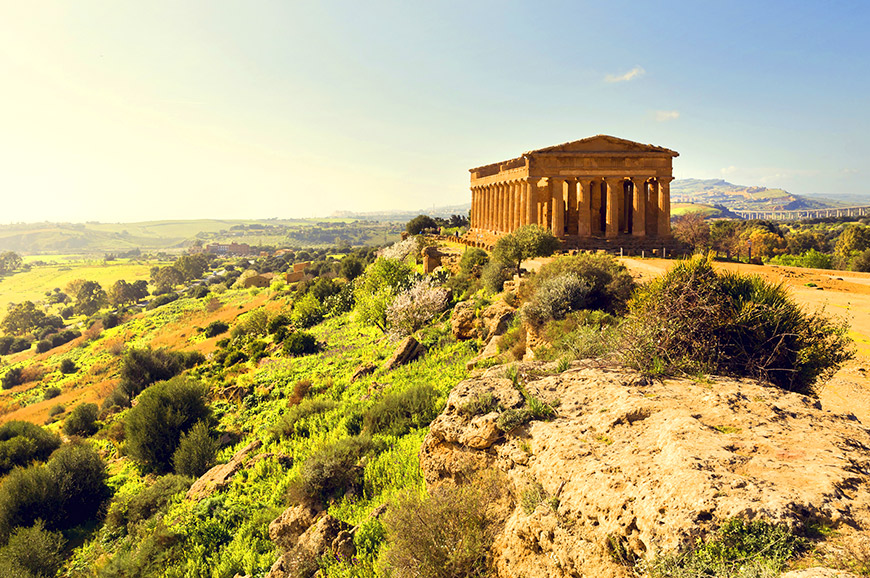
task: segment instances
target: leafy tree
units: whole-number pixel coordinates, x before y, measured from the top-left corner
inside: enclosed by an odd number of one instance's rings
[[[181,275],[184,281],[189,281],[201,278],[208,268],[208,262],[206,257],[202,253],[193,255],[182,255],[176,260],[173,266]]]
[[[95,517],[104,501],[109,497],[110,491],[106,483],[107,478],[105,465],[96,450],[89,443],[69,443],[64,445],[53,454],[46,465],[59,502],[59,507],[55,515],[56,525],[61,528],[75,527]]]
[[[142,393],[136,406],[129,411],[125,420],[125,429],[128,454],[146,467],[159,473],[165,473],[171,469],[173,456],[178,448],[182,434],[190,430],[197,422],[210,418],[210,411],[206,404],[207,386],[199,382],[181,377],[174,378],[154,385]]]
[[[410,235],[415,235],[420,234],[423,230],[432,229],[437,229],[438,225],[434,219],[426,215],[419,215],[409,221],[406,225],[406,232]]]
[[[106,293],[103,289],[100,284],[94,281],[84,281],[78,288],[75,294],[75,302],[74,309],[76,313],[89,316],[92,315],[108,304],[108,299]]]
[[[854,252],[862,252],[870,248],[870,227],[859,225],[849,225],[841,234],[836,243],[834,251],[835,257],[838,267],[846,268]]]
[[[367,268],[364,274],[355,281],[354,291],[356,314],[363,323],[374,325],[386,333],[387,327],[387,310],[390,304],[398,293],[409,288],[413,272],[411,266],[403,261],[380,257]]]
[[[523,226],[499,239],[493,251],[493,259],[513,268],[519,274],[521,270],[521,265],[523,261],[534,257],[551,255],[559,246],[559,240],[547,229],[539,225],[533,224]]]
[[[46,320],[46,315],[43,310],[38,307],[31,301],[25,301],[21,303],[11,306],[0,327],[6,333],[12,335],[23,335],[31,331],[40,327]]]
[[[151,271],[151,283],[154,288],[153,295],[159,295],[170,292],[178,285],[184,282],[184,276],[179,270],[172,266],[167,266],[161,267],[155,266]]]
[[[11,388],[24,383],[23,369],[20,367],[14,367],[8,370],[4,375],[1,382],[2,384],[2,389],[11,389]]]
[[[460,261],[460,269],[463,274],[468,275],[473,275],[476,270],[476,275],[479,276],[483,267],[489,262],[489,256],[483,249],[477,248],[467,248]]]
[[[23,263],[22,257],[14,252],[11,251],[0,253],[0,275],[9,273],[21,267]]]
[[[118,280],[110,288],[107,295],[109,301],[112,306],[118,307],[130,303],[134,303],[148,295],[147,282],[143,280],[138,280],[131,284],[124,280]]]

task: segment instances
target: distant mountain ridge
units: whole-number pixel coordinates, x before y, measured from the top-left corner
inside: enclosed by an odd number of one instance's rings
[[[705,205],[720,205],[732,210],[776,211],[833,208],[844,206],[844,202],[820,197],[813,197],[797,195],[778,188],[770,189],[765,187],[737,185],[721,179],[696,179],[691,178],[672,181],[670,189],[672,203],[689,203]]]
[[[447,218],[455,214],[467,216],[471,208],[471,202],[460,204],[426,208],[415,210],[399,210],[366,212],[336,211],[330,214],[330,218],[356,219],[370,221],[407,221],[421,214],[427,215],[433,217]]]

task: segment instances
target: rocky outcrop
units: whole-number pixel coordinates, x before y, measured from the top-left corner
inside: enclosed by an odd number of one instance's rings
[[[212,493],[223,489],[227,487],[231,481],[232,477],[242,468],[250,453],[258,449],[262,446],[262,441],[258,440],[254,440],[233,456],[229,462],[211,468],[204,474],[191,486],[186,495],[187,499],[197,500],[206,497]]]
[[[366,363],[358,366],[355,370],[351,377],[351,381],[352,383],[363,377],[371,374],[375,372],[378,366],[370,363]]]
[[[520,374],[528,394],[557,406],[557,416],[549,421],[535,421],[505,434],[492,427],[501,411],[526,404],[509,380],[496,377],[498,367],[460,384],[451,392],[445,411],[433,422],[419,454],[427,484],[450,483],[474,470],[497,468],[507,473],[519,502],[495,542],[494,556],[499,576],[549,577],[554,576],[627,576],[629,572],[609,555],[606,544],[618,544],[633,556],[650,557],[685,547],[723,521],[736,516],[798,526],[809,520],[819,520],[843,532],[870,529],[870,433],[851,416],[823,411],[817,400],[745,381],[714,378],[707,382],[684,380],[650,381],[629,370],[576,368],[558,375],[535,378],[542,364],[521,364]],[[495,398],[500,408],[471,401]],[[469,415],[469,408],[481,407],[479,415]]]
[[[485,339],[489,339],[495,336],[503,334],[507,329],[516,313],[516,309],[512,307],[504,301],[499,300],[483,310],[480,317],[481,323],[481,336]]]
[[[411,362],[419,358],[425,353],[425,348],[412,336],[408,336],[400,343],[391,357],[384,363],[383,368],[386,371],[390,371],[400,366]]]

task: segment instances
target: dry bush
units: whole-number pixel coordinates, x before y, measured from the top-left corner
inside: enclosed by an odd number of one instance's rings
[[[93,341],[99,338],[103,331],[104,327],[102,321],[97,321],[94,323],[82,333],[85,341]]]
[[[23,368],[21,373],[22,383],[38,382],[45,376],[46,372],[42,365],[32,365]]]
[[[490,575],[492,568],[491,547],[495,537],[513,505],[504,475],[493,471],[477,477],[467,483],[457,486],[442,484],[431,491],[429,496],[422,497],[417,493],[408,493],[400,496],[384,515],[388,544],[379,561],[383,573],[397,578],[450,578],[458,576],[474,577]]]
[[[120,356],[124,352],[126,345],[124,340],[120,338],[114,338],[110,340],[107,340],[104,345],[104,350],[115,357]]]
[[[297,381],[293,388],[293,392],[287,402],[288,406],[298,405],[301,402],[312,387],[312,381],[305,379]]]

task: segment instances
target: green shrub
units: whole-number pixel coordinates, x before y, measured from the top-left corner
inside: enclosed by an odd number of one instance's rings
[[[60,445],[61,441],[58,436],[41,427],[28,422],[20,421],[11,421],[0,426],[0,476],[5,475],[16,467],[26,466],[35,461],[45,461]]]
[[[484,415],[498,409],[499,405],[498,401],[492,393],[487,392],[478,395],[476,398],[456,408],[460,414],[471,417],[478,415]]]
[[[78,369],[75,363],[70,359],[63,359],[60,364],[59,368],[62,374],[70,374],[77,373]],[[58,389],[58,395],[60,392]]]
[[[258,308],[246,314],[240,318],[232,328],[230,334],[232,338],[238,338],[244,336],[258,337],[267,335],[268,315],[264,309]]]
[[[214,464],[215,458],[220,444],[211,435],[206,421],[199,421],[187,432],[182,434],[177,448],[172,457],[173,468],[177,474],[195,478],[200,476],[210,469]]]
[[[406,223],[406,232],[410,235],[417,235],[426,230],[437,230],[438,226],[434,219],[427,215],[422,215],[422,214],[415,217]]]
[[[267,330],[268,334],[273,335],[277,332],[280,328],[285,327],[291,323],[290,317],[285,314],[279,314],[271,318],[270,318],[267,324]]]
[[[545,361],[550,361],[563,358],[578,359],[600,358],[617,351],[621,338],[620,321],[609,314],[600,311],[588,310],[580,310],[569,314],[562,320],[551,321],[544,326],[542,334],[546,343],[535,349],[535,358]]]
[[[56,404],[49,409],[49,416],[53,417],[61,414],[66,411],[66,407],[61,404]]]
[[[642,569],[652,578],[691,578],[700,576],[714,578],[729,578],[735,576],[777,576],[785,567],[786,563],[803,549],[804,541],[789,531],[785,526],[770,524],[761,520],[745,522],[735,518],[722,525],[715,534],[703,542],[699,541],[690,551],[677,555],[660,556],[650,562],[642,563]]]
[[[656,368],[672,371],[716,373],[750,377],[766,381],[785,390],[809,393],[817,380],[831,374],[845,361],[852,357],[845,323],[836,323],[820,313],[807,313],[796,304],[782,285],[773,285],[758,277],[716,273],[709,259],[697,257],[678,264],[663,276],[642,289],[631,303],[625,332],[625,359],[631,365],[647,373]]]
[[[146,308],[148,310],[152,310],[172,302],[179,299],[179,295],[174,292],[168,292],[155,297],[147,303]]]
[[[209,418],[210,411],[206,404],[207,386],[198,382],[180,377],[176,377],[170,380],[156,384],[145,391],[140,397],[138,404],[131,409],[125,419],[126,450],[128,454],[149,469],[159,472],[170,471],[172,458],[178,446],[182,434],[190,429],[197,422]]]
[[[192,289],[190,293],[190,297],[196,299],[201,299],[207,297],[210,293],[208,287],[204,285],[197,285]]]
[[[547,279],[538,287],[533,296],[520,311],[524,320],[535,327],[539,327],[551,320],[562,320],[568,312],[588,308],[590,302],[591,284],[573,273],[565,274]]]
[[[93,447],[86,443],[69,443],[64,445],[52,455],[46,466],[58,496],[59,507],[55,514],[56,525],[60,528],[71,528],[87,522],[95,517],[104,501],[109,497],[110,491],[106,483],[107,478],[105,465]]]
[[[336,402],[329,400],[308,398],[303,400],[290,408],[277,424],[273,426],[272,433],[278,436],[285,437],[289,437],[294,435],[301,436],[307,436],[309,431],[306,426],[306,422],[310,416],[322,414],[332,410],[337,406]]]
[[[417,384],[403,391],[387,394],[366,412],[364,419],[364,429],[371,433],[385,433],[389,435],[401,436],[413,429],[428,426],[437,416],[440,410],[438,402],[438,394],[433,386],[426,384]]]
[[[407,290],[398,294],[388,306],[386,312],[386,322],[391,334],[403,337],[413,333],[422,327],[440,313],[446,309],[448,301],[448,291],[441,287],[436,286],[428,277],[414,284]]]
[[[294,302],[291,318],[293,322],[297,327],[308,328],[320,323],[323,319],[325,312],[321,303],[314,293],[309,292]]]
[[[316,353],[319,348],[316,338],[310,333],[303,331],[295,331],[287,336],[283,342],[283,350],[285,355],[292,356],[301,356]]]
[[[351,437],[342,438],[321,448],[306,459],[301,470],[301,490],[308,497],[326,502],[330,498],[337,497],[349,490],[355,488],[360,484],[362,476],[362,468],[357,464],[362,457],[375,449],[375,445],[369,436],[363,435]]]
[[[42,521],[38,520],[33,526],[26,528],[18,528],[12,533],[6,546],[0,547],[0,575],[10,578],[52,578],[57,575],[64,561],[63,552],[65,541],[60,533],[46,530]]]
[[[36,345],[36,349],[37,353],[44,353],[48,351],[54,347],[50,341],[46,339],[38,341]]]
[[[131,496],[126,500],[114,500],[107,514],[106,522],[110,527],[117,528],[130,524],[134,525],[149,518],[162,509],[175,497],[189,489],[194,480],[191,478],[175,474],[170,474],[160,477],[150,486]]]
[[[52,399],[59,396],[62,392],[60,388],[55,386],[51,386],[45,389],[43,396],[43,399],[46,400]]]
[[[202,331],[206,338],[211,338],[224,333],[229,330],[229,325],[222,321],[213,321],[206,326]]]
[[[573,256],[561,256],[542,266],[538,272],[521,291],[521,298],[531,301],[538,292],[553,279],[567,275],[574,275],[588,285],[588,293],[584,296],[582,308],[604,311],[613,314],[624,312],[628,301],[635,289],[635,283],[625,266],[609,255],[584,253]]]
[[[491,293],[498,293],[502,291],[505,282],[512,278],[513,273],[511,269],[500,262],[495,261],[491,261],[483,267],[481,274],[481,281],[485,289]]]
[[[98,416],[99,410],[97,405],[92,403],[84,403],[76,406],[64,420],[63,429],[64,433],[68,436],[89,436],[96,432],[98,428],[96,422]]]
[[[380,559],[381,574],[401,578],[450,578],[464,576],[488,576],[492,570],[492,545],[506,512],[496,507],[506,494],[503,485],[494,477],[455,487],[445,484],[439,485],[426,497],[414,491],[399,496],[383,516],[383,524],[386,530],[387,546]]]
[[[166,380],[203,361],[204,357],[199,352],[175,352],[164,348],[153,350],[149,348],[138,349],[132,348],[127,351],[122,359],[120,373],[121,381],[119,385],[122,392],[131,400],[153,383]]]
[[[14,341],[14,336],[0,336],[0,355],[7,355],[10,351],[10,349]]]
[[[248,360],[248,356],[244,352],[236,350],[234,350],[227,353],[223,360],[223,366],[228,368],[239,363],[245,362]]]
[[[87,444],[66,444],[52,454],[47,464],[14,469],[0,486],[0,543],[4,543],[15,528],[32,526],[37,520],[43,520],[46,527],[52,530],[62,530],[75,527],[93,518],[109,494],[104,464],[94,449]]]
[[[461,273],[467,276],[475,276],[479,277],[483,268],[489,261],[489,256],[483,249],[477,248],[467,248],[463,254],[460,263],[460,269]]]
[[[10,389],[20,384],[24,383],[23,368],[19,366],[20,367],[14,367],[8,370],[0,381],[2,385],[2,389]]]

